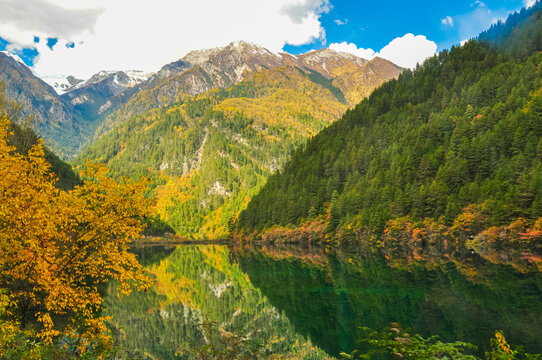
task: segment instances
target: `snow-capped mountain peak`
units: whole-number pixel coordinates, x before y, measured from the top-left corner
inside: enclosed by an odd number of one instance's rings
[[[0,51],[0,53],[4,54],[9,57],[16,61],[18,64],[19,65],[23,66],[23,67],[27,68],[27,67],[23,60],[17,55],[8,51],[4,50],[5,51]]]
[[[131,87],[137,85],[142,82],[147,80],[154,73],[148,73],[141,71],[137,70],[117,71],[110,71],[102,70],[94,75],[79,86],[80,87],[88,86],[103,81],[107,79],[111,79],[115,84],[120,85],[126,87]]]
[[[57,93],[59,95],[72,91],[79,87],[85,80],[75,78],[75,77],[70,75],[66,77],[62,76],[54,77],[44,77],[41,79],[51,86]]]

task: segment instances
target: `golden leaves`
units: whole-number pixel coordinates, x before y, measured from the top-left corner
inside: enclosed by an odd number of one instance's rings
[[[96,315],[102,303],[98,289],[99,285],[113,279],[117,280],[123,293],[129,293],[134,286],[145,288],[149,286],[150,280],[144,273],[134,254],[127,251],[129,241],[138,237],[143,228],[140,219],[149,214],[152,204],[143,196],[149,182],[144,179],[134,183],[122,177],[118,182],[108,177],[105,165],[87,163],[87,169],[82,172],[83,184],[67,192],[59,191],[54,185],[57,179],[50,171],[50,166],[45,159],[42,143],[35,145],[26,156],[15,153],[13,148],[7,142],[7,128],[9,123],[5,116],[0,119],[0,289],[5,289],[13,302],[8,307],[14,320],[27,313],[34,314],[29,320],[26,314],[24,320],[39,323],[38,335],[47,343],[59,335],[77,334],[77,338],[86,341],[105,337],[105,318]],[[62,316],[64,320],[62,326],[58,320]]]

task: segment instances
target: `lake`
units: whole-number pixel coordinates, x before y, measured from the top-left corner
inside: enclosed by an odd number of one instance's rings
[[[244,342],[246,338],[264,354],[272,359],[333,359],[342,351],[349,352],[364,344],[357,342],[367,334],[360,326],[382,331],[392,325],[426,336],[437,334],[442,341],[465,341],[478,345],[478,355],[488,348],[489,340],[497,329],[503,331],[509,343],[524,346],[528,352],[542,353],[542,275],[536,266],[517,266],[472,254],[452,257],[448,256],[420,259],[392,259],[372,254],[360,253],[329,247],[312,247],[291,244],[270,246],[186,245],[152,245],[135,247],[139,259],[157,282],[151,290],[117,298],[114,284],[110,286],[105,302],[105,314],[113,316],[110,326],[119,342],[142,358],[157,359],[186,358],[187,349],[200,347],[206,343],[220,342],[225,335]]]

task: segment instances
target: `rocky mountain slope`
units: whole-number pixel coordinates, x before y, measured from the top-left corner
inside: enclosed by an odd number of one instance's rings
[[[367,60],[326,49],[302,55],[276,54],[262,47],[244,42],[234,42],[225,47],[191,52],[181,59],[165,66],[147,79],[145,75],[126,72],[101,72],[84,82],[76,84],[59,98],[52,88],[35,78],[61,107],[78,116],[73,122],[79,132],[53,134],[55,140],[63,139],[73,154],[90,139],[95,138],[75,162],[81,165],[87,157],[94,161],[104,161],[112,170],[112,176],[149,176],[155,180],[153,194],[158,200],[157,213],[180,234],[192,237],[218,238],[226,235],[230,223],[265,182],[268,176],[281,169],[291,153],[308,139],[338,118],[349,107],[387,80],[398,76],[402,69],[382,59]],[[32,73],[26,68],[26,75],[32,80]],[[59,125],[57,129],[65,131],[65,127]]]
[[[31,117],[33,126],[52,148],[61,155],[72,151],[76,147],[84,133],[84,120],[71,105],[63,101],[58,95],[53,88],[40,79],[33,75],[32,71],[19,59],[6,52],[0,52],[0,82],[3,84],[6,98],[15,101],[21,106],[21,114],[23,118]]]
[[[109,111],[106,122],[98,131],[95,141],[78,157],[77,163],[81,165],[86,158],[105,162],[111,169],[113,175],[148,176],[155,180],[154,195],[158,201],[156,212],[180,234],[190,237],[209,238],[224,237],[232,220],[266,181],[268,176],[280,170],[292,152],[324,127],[330,124],[358,99],[365,97],[376,87],[388,79],[397,77],[401,69],[382,59],[367,60],[326,49],[302,55],[276,54],[256,45],[243,42],[234,42],[223,48],[193,51],[180,60],[165,66],[147,81],[137,85],[137,90],[127,102]]]
[[[258,71],[286,66],[298,67],[323,86],[330,89],[342,103],[352,106],[368,95],[375,87],[388,80],[397,77],[402,69],[387,61],[379,58],[368,61],[346,53],[341,53],[328,49],[319,50],[302,55],[291,55],[286,53],[276,54],[260,46],[238,40],[220,48],[192,51],[180,60],[165,66],[147,81],[141,84],[138,91],[122,105],[108,115],[104,126],[98,134],[102,133],[118,123],[132,116],[140,114],[148,110],[181,102],[190,97],[215,88],[224,88],[238,83]]]
[[[71,104],[75,110],[81,113],[88,119],[98,118],[114,104],[122,101],[121,95],[126,91],[135,87],[149,78],[152,74],[145,73],[141,71],[101,71],[86,81],[79,83],[70,90],[62,95],[62,99]]]
[[[191,97],[216,88],[224,88],[237,84],[256,72],[286,66],[298,67],[322,86],[330,90],[340,102],[351,106],[369,94],[372,89],[387,80],[399,76],[400,68],[382,59],[365,60],[352,55],[327,49],[296,56],[284,53],[276,54],[260,46],[239,41],[220,48],[192,51],[181,59],[166,65],[154,75],[135,71],[103,71],[84,81],[71,77],[47,80],[52,87],[36,77],[22,62],[7,54],[1,54],[0,81],[6,83],[6,95],[22,104],[24,116],[32,115],[37,124],[36,129],[56,152],[66,157],[72,157],[94,138],[98,137],[132,116],[139,115],[149,110],[182,102]]]
[[[65,93],[76,89],[78,85],[84,82],[84,80],[75,78],[76,77],[69,75],[71,76],[64,77],[42,78],[45,82],[51,86],[56,91],[59,96]]]
[[[228,230],[228,223],[257,191],[269,175],[279,169],[294,149],[342,114],[348,107],[339,101],[331,91],[312,81],[306,73],[295,67],[282,67],[254,73],[245,80],[231,87],[211,90],[187,100],[183,104],[154,109],[128,119],[104,135],[83,151],[76,161],[81,165],[86,158],[96,161],[103,161],[110,167],[113,175],[144,176],[153,178],[155,182],[154,195],[158,201],[156,211],[180,234],[191,237],[210,238],[224,237]]]
[[[11,53],[4,51],[0,53],[0,81],[4,84],[6,97],[20,104],[22,118],[31,118],[31,123],[33,127],[52,149],[63,157],[70,157],[79,152],[81,148],[88,140],[92,138],[96,129],[100,125],[104,114],[112,105],[122,103],[127,90],[134,90],[137,85],[147,80],[151,74],[135,71],[101,72],[96,74],[86,81],[69,76],[65,79],[48,79],[49,84],[34,75],[21,59]]]

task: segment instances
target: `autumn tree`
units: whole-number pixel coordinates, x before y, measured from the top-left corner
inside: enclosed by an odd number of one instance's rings
[[[55,187],[56,177],[50,170],[50,165],[45,159],[42,141],[30,148],[27,155],[18,154],[8,142],[8,119],[4,114],[0,119],[0,290],[9,300],[0,320],[18,324],[25,330],[31,329],[33,333],[45,343],[50,343],[59,336],[65,335],[74,341],[80,351],[85,351],[93,341],[106,338],[105,318],[99,315],[102,302],[99,290],[101,286],[111,279],[118,281],[120,290],[127,295],[134,287],[147,288],[150,282],[134,255],[128,251],[129,241],[138,237],[143,227],[140,219],[148,215],[151,203],[143,196],[148,184],[145,180],[134,182],[121,178],[118,182],[106,176],[108,170],[102,165],[87,164],[87,169],[81,173],[83,183],[69,191],[62,191]]]

